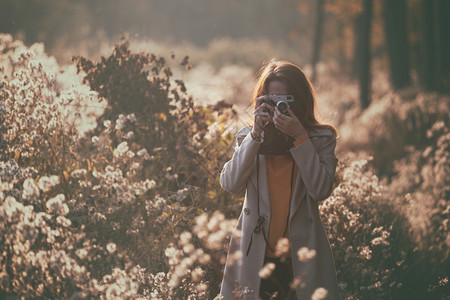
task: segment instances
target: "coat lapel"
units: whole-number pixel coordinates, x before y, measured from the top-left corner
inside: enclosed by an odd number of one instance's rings
[[[303,180],[302,179],[300,173],[297,174],[297,179],[295,184],[293,197],[291,201],[291,205],[290,218],[291,219],[302,203],[307,196],[306,194],[307,192],[304,186]],[[316,137],[332,135],[331,131],[327,129],[316,128],[311,130],[310,131],[309,129],[308,134],[314,147],[317,152],[317,145],[313,141],[312,139]]]
[[[290,214],[289,219],[291,220],[295,213],[298,209],[306,197],[306,191],[301,177],[300,174],[297,174],[297,179],[294,188],[294,190],[292,198],[291,197]]]

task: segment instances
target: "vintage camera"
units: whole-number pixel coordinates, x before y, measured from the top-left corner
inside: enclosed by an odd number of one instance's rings
[[[286,135],[281,132],[275,128],[274,124],[271,122],[266,124],[264,128],[264,140],[259,150],[259,154],[272,155],[290,155],[290,150],[293,146],[293,138]],[[276,95],[272,94],[268,95],[268,99],[265,99],[261,102],[267,103],[273,107],[277,107],[280,112],[288,116],[288,106],[295,101],[293,95]],[[271,111],[265,110],[265,112],[269,112],[272,116],[273,114]]]
[[[280,112],[286,115],[288,115],[288,104],[294,102],[294,97],[291,95],[279,95],[271,94],[268,99],[264,99],[262,102],[270,105],[274,107],[277,107]]]

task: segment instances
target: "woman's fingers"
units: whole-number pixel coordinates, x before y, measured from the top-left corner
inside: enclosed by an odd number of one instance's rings
[[[257,117],[265,117],[265,116],[269,117],[272,115],[269,112],[261,110],[257,110],[259,111],[255,111],[254,116]]]
[[[261,103],[261,101],[267,97],[263,96],[260,96],[262,97],[257,98],[257,102],[256,104],[257,106],[254,111],[254,116],[255,120],[254,122],[256,125],[257,123],[259,128],[263,128],[266,123],[268,122],[272,122],[272,116],[274,112],[274,108],[266,103]]]
[[[255,113],[255,122],[258,123],[265,124],[267,121],[272,122],[272,117],[269,113],[265,112],[259,112]]]
[[[264,99],[268,99],[268,96],[266,95],[262,95],[264,96],[257,97],[255,100],[255,107],[258,107],[260,104],[261,106],[261,104]]]
[[[281,121],[281,120],[286,122],[287,121],[293,117],[289,116],[288,116],[282,113],[277,109],[274,112],[274,119],[277,119]],[[295,118],[295,115],[294,116]]]
[[[275,110],[274,107],[266,103],[263,103],[261,104],[257,107],[255,109],[255,113],[261,111],[265,112],[269,112],[269,111],[273,113],[274,113]]]
[[[288,135],[296,139],[308,136],[306,130],[298,118],[293,114],[285,115],[280,112],[277,109],[274,114],[273,120],[275,127],[283,133]]]
[[[270,109],[266,103],[261,104],[255,108],[254,115],[254,133],[258,136],[261,134],[267,122],[272,122],[272,114],[270,113]]]
[[[295,116],[289,116],[282,113],[277,109],[276,109],[274,113],[273,121],[276,128],[282,131],[283,131],[288,127],[291,125],[296,125],[298,121],[298,120]]]
[[[282,120],[278,118],[274,118],[273,121],[273,122],[275,126],[275,128],[276,128],[283,132],[284,127],[284,123],[283,120]]]
[[[255,107],[254,111],[255,113],[258,111],[270,112],[272,114],[274,113],[275,109],[274,107],[263,101],[266,100],[269,98],[267,95],[264,95],[257,98],[256,97],[255,103]]]

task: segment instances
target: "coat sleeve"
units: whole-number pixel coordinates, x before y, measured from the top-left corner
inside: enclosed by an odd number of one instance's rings
[[[261,142],[254,141],[251,136],[249,130],[241,130],[236,137],[238,145],[231,159],[227,162],[225,164],[220,175],[220,183],[223,188],[229,192],[236,194],[240,194],[244,192],[246,188],[248,179],[252,171],[255,158],[258,153]]]
[[[334,176],[338,159],[335,155],[334,151],[336,146],[336,139],[335,135],[330,133],[331,134],[315,137],[310,137],[312,138],[296,147],[291,149],[291,153],[298,166],[300,175],[303,181],[308,194],[316,201],[320,201],[326,199],[331,193],[333,188]],[[317,139],[317,147],[315,147],[311,139]]]

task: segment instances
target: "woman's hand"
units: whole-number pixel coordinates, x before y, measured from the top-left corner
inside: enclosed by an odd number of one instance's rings
[[[277,109],[275,110],[273,118],[273,122],[276,128],[283,133],[294,138],[296,140],[305,138],[309,137],[306,130],[299,120],[288,105],[288,110],[289,116],[282,113]]]
[[[255,104],[254,117],[254,125],[251,134],[253,139],[259,141],[260,138],[266,124],[273,121],[273,115],[275,111],[274,107],[266,103],[261,102],[265,99],[269,99],[267,95],[265,95],[260,97],[256,98]]]

